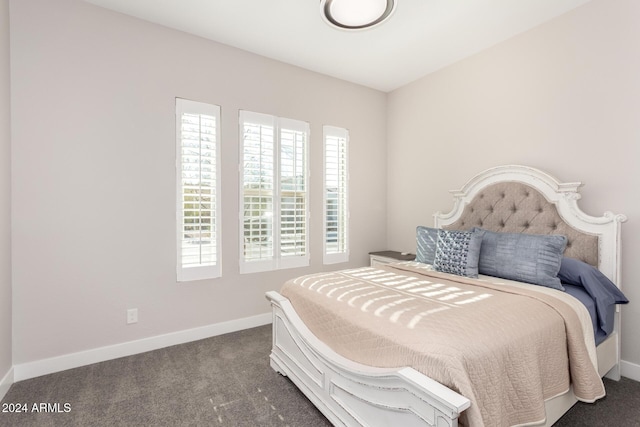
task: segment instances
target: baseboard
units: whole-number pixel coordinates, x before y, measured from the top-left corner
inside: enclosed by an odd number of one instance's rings
[[[14,365],[13,370],[13,378],[15,382],[100,362],[150,351],[166,347],[185,343],[263,325],[273,322],[271,312],[263,314],[186,330],[94,349],[26,363]]]
[[[22,364],[14,365],[0,381],[0,401],[4,397],[13,383],[19,381],[74,368],[118,358],[194,341],[241,330],[268,324],[272,322],[272,313],[266,313],[260,315],[229,321],[143,339],[60,356]],[[620,363],[622,376],[640,382],[640,365],[622,360]]]
[[[621,371],[621,375],[623,376],[640,382],[640,365],[625,361],[621,359],[620,365]]]
[[[15,368],[11,367],[4,377],[0,380],[0,401],[2,400],[8,391],[11,386],[14,382],[14,369]]]

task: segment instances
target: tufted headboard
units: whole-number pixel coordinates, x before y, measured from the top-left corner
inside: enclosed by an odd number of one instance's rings
[[[503,182],[493,184],[480,191],[468,204],[460,217],[446,228],[451,229],[468,229],[476,226],[493,231],[502,232],[540,234],[558,234],[567,236],[567,245],[564,255],[578,259],[595,266],[598,266],[598,236],[582,232],[574,228],[564,221],[558,212],[556,205],[548,201],[543,194],[527,184],[516,182]]]
[[[593,217],[582,212],[578,206],[580,182],[562,183],[553,177],[537,169],[524,166],[512,165],[493,168],[480,173],[470,180],[459,190],[452,191],[455,203],[452,211],[446,214],[439,213],[434,214],[436,227],[448,229],[469,229],[475,226],[498,232],[518,232],[534,234],[559,234],[567,236],[568,242],[565,256],[579,259],[597,267],[615,283],[619,283],[620,275],[620,223],[626,220],[625,215],[617,215],[607,212],[601,217]]]

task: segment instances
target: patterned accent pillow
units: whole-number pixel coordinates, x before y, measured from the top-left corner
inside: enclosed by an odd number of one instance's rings
[[[478,263],[484,230],[472,231],[438,230],[437,244],[435,254],[434,267],[436,271],[444,272],[472,278],[478,278]]]
[[[479,263],[479,273],[548,287],[564,291],[561,281],[557,276],[560,269],[563,255],[567,242],[566,236],[560,235],[539,235],[520,233],[506,233],[494,232],[486,230],[483,239]],[[483,230],[478,227],[472,230]]]
[[[438,229],[424,226],[418,226],[416,230],[416,257],[415,261],[427,264],[433,265],[435,259],[436,247],[438,236]]]

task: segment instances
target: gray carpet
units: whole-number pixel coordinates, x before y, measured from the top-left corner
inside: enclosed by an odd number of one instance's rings
[[[268,359],[271,343],[271,329],[268,325],[260,327],[83,367],[19,382],[13,385],[1,403],[27,403],[28,413],[12,413],[0,412],[0,426],[276,426],[330,426],[330,424],[287,378],[280,376],[270,368]],[[558,422],[556,426],[640,426],[640,383],[623,378],[621,382],[605,381],[608,396],[594,405],[578,404]],[[61,412],[32,412],[33,404],[50,404],[48,409],[56,409],[56,402]],[[65,403],[70,405],[70,411],[65,413]]]

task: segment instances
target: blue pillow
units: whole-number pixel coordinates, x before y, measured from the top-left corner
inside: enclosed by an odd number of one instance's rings
[[[434,263],[433,264],[436,271],[444,272],[472,278],[478,278],[478,263],[484,231],[480,230],[475,232],[467,231],[444,230],[440,229],[437,234],[437,240]]]
[[[600,319],[597,313],[595,300],[586,292],[585,288],[579,286],[575,286],[567,283],[563,283],[566,293],[578,299],[586,308],[589,314],[594,333],[595,342],[596,346],[603,342],[607,338],[609,334],[604,331],[600,326]],[[615,306],[611,306],[607,311],[604,322],[609,323],[613,326],[613,324],[615,313]]]
[[[480,252],[479,263],[479,273],[487,275],[539,285],[565,291],[557,275],[560,268],[561,260],[567,241],[566,236],[558,235],[538,235],[519,233],[501,233],[489,231],[485,231]],[[475,226],[473,230],[482,230]]]
[[[416,230],[416,261],[419,262],[432,265],[434,264],[437,240],[438,238],[438,229],[422,226],[418,226]]]
[[[596,310],[601,329],[608,334],[613,330],[613,323],[612,319],[607,320],[607,308],[612,305],[619,304],[627,304],[629,301],[619,288],[601,272],[596,268],[584,262],[568,257],[563,257],[561,261],[561,265],[558,275],[559,279],[564,283],[577,286],[582,286],[595,301],[596,305]]]

